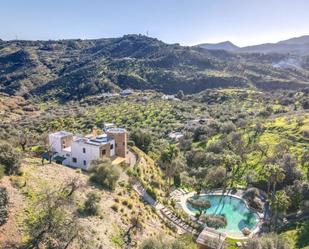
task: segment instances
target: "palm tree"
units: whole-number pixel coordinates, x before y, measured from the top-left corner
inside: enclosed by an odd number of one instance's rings
[[[176,173],[178,165],[179,165],[179,160],[178,162],[180,152],[176,145],[169,145],[168,148],[161,153],[160,160],[161,164],[164,166],[168,189],[169,189],[170,184],[170,180],[172,176]]]
[[[286,194],[284,190],[280,190],[282,191],[277,191],[270,203],[271,206],[274,212],[275,212],[274,217],[274,222],[275,228],[277,228],[278,218],[278,213],[284,213],[289,208],[290,204],[290,200],[288,196]]]
[[[267,164],[265,168],[265,177],[268,185],[267,192],[270,193],[271,185],[272,187],[272,195],[274,195],[276,191],[276,187],[277,183],[281,182],[284,180],[285,176],[283,169],[277,164]]]

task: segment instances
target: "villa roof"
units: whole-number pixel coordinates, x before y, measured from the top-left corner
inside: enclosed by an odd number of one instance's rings
[[[99,135],[96,137],[76,137],[74,140],[74,142],[83,143],[90,144],[88,145],[100,146],[104,144],[108,143],[113,139],[110,137],[106,135],[108,134],[101,134],[103,135]]]
[[[107,132],[114,133],[122,133],[126,132],[126,129],[122,128],[111,128],[107,129]]]

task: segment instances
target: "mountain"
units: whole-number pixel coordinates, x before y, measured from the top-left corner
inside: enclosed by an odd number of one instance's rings
[[[196,45],[196,46],[209,50],[223,50],[231,52],[240,53],[271,53],[290,54],[300,56],[305,55],[309,55],[309,35],[303,36],[281,41],[276,43],[268,43],[250,46],[242,47],[238,47],[232,43],[228,41],[214,44],[206,44],[208,43]]]
[[[175,93],[181,89],[186,93],[195,93],[209,88],[228,87],[256,87],[265,89],[297,88],[309,86],[309,61],[307,57],[297,58],[298,68],[283,67],[281,62],[290,60],[289,55],[280,54],[270,55],[243,53],[232,53],[222,50],[208,50],[198,47],[188,47],[177,44],[167,44],[157,39],[139,35],[126,35],[122,37],[88,40],[26,41],[0,41],[0,92],[12,95],[20,95],[26,97],[38,97],[46,99],[55,98],[63,101],[78,99],[108,91],[114,92],[126,88],[141,89],[151,89],[167,93]]]
[[[309,55],[309,36],[303,36],[301,37],[293,38],[275,43],[270,43],[240,48],[237,52],[256,53],[286,53],[300,56],[305,55]]]
[[[224,41],[226,42],[214,43],[207,43],[196,45],[199,47],[210,50],[221,50],[232,51],[236,51],[240,48],[229,41]]]

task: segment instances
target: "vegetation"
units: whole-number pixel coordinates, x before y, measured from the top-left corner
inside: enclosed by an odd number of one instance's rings
[[[79,210],[80,213],[84,215],[98,215],[99,213],[99,208],[98,201],[99,203],[101,199],[99,195],[94,192],[91,192],[87,194],[87,198],[83,205]]]
[[[140,35],[127,35],[119,38],[91,40],[32,41],[9,41],[0,43],[0,68],[2,72],[0,80],[0,88],[2,92],[13,95],[33,96],[48,99],[58,98],[62,101],[77,100],[100,93],[109,91],[113,92],[118,91],[122,88],[131,88],[143,90],[148,89],[163,91],[167,93],[176,93],[180,90],[186,93],[196,93],[208,88],[229,87],[250,87],[252,83],[257,87],[264,89],[293,89],[307,86],[308,69],[306,56],[299,56],[300,64],[296,70],[285,67],[277,67],[273,66],[283,61],[287,61],[294,58],[287,54],[262,55],[257,53],[241,54],[236,54],[223,51],[215,51],[207,50],[197,47],[184,47],[177,44],[166,44],[156,39]],[[182,97],[181,91],[177,96]]]
[[[18,172],[20,165],[20,155],[17,150],[12,147],[9,143],[2,142],[1,144],[0,142],[0,165],[4,167],[5,170],[4,170],[6,174],[11,175]]]
[[[6,223],[8,218],[8,209],[9,199],[7,191],[4,187],[0,187],[0,226]]]
[[[90,180],[93,182],[105,188],[110,190],[114,190],[121,173],[121,168],[120,170],[119,166],[114,165],[112,166],[110,159],[104,159],[100,160],[93,160],[91,163],[91,168],[90,173],[91,171]]]
[[[287,241],[284,237],[276,235],[277,234],[269,234],[269,235],[258,238],[249,239],[245,246],[243,247],[246,249],[258,248],[265,249],[273,248],[274,249],[291,249],[291,247],[288,240]]]
[[[36,204],[36,210],[33,216],[29,217],[26,221],[26,231],[28,239],[25,244],[25,248],[67,248],[72,245],[73,245],[85,248],[91,248],[91,240],[85,239],[86,233],[79,224],[76,216],[69,213],[68,209],[72,208],[72,197],[77,188],[76,187],[76,182],[70,183],[62,189],[57,190],[56,192],[44,193],[38,200]]]
[[[29,211],[29,203],[36,206],[41,214],[37,214],[32,210],[18,221],[26,232],[20,240],[34,244],[37,232],[45,225],[36,216],[51,220],[52,227],[59,226],[63,232],[67,223],[74,218],[80,220],[81,231],[89,229],[83,223],[91,221],[98,226],[110,221],[110,214],[122,220],[112,229],[98,231],[93,237],[105,236],[100,240],[100,244],[122,247],[126,243],[138,248],[141,242],[136,234],[145,233],[147,238],[155,236],[150,224],[156,223],[155,227],[166,234],[167,238],[151,240],[146,240],[145,244],[157,246],[172,245],[179,242],[179,237],[174,243],[171,237],[176,236],[173,230],[160,223],[153,210],[139,201],[138,197],[131,187],[131,183],[138,180],[153,197],[177,213],[177,205],[169,197],[169,193],[178,186],[199,192],[204,189],[224,188],[235,189],[240,187],[247,188],[244,196],[250,206],[256,209],[262,208],[257,198],[261,193],[265,196],[272,209],[271,226],[264,224],[266,229],[272,230],[274,234],[281,234],[280,239],[270,234],[274,239],[263,238],[268,244],[281,245],[282,237],[290,239],[292,248],[299,249],[308,246],[306,238],[309,191],[308,141],[309,117],[305,102],[309,95],[308,89],[286,91],[262,92],[255,89],[211,89],[198,94],[188,95],[178,94],[182,101],[162,100],[162,94],[149,91],[137,92],[125,98],[100,96],[86,97],[80,101],[71,101],[61,104],[57,101],[47,101],[14,99],[13,111],[5,108],[4,120],[0,125],[0,134],[1,144],[10,144],[1,147],[0,164],[4,172],[12,176],[3,175],[2,184],[8,187],[11,183],[26,200],[25,205]],[[46,135],[52,130],[66,130],[78,133],[88,133],[93,126],[103,128],[104,122],[112,122],[119,126],[127,128],[130,135],[130,148],[137,156],[136,165],[125,170],[111,164],[109,160],[94,161],[89,176],[83,172],[72,171],[85,179],[84,184],[89,184],[89,189],[80,191],[78,196],[62,200],[59,208],[54,206],[55,213],[48,217],[49,210],[46,203],[63,198],[48,192],[39,192],[32,190],[47,183],[39,183],[57,169],[52,162],[41,165],[40,157],[43,151],[48,151],[46,144]],[[212,216],[205,213],[198,219],[209,227],[220,228],[227,225],[224,217]],[[61,246],[69,237],[74,235],[74,228],[65,238],[59,237],[63,242],[56,241],[57,233],[48,232],[39,243],[44,244],[57,243]],[[178,141],[170,139],[167,135],[173,131],[181,132],[184,136]],[[23,110],[25,104],[36,107],[31,110]],[[25,163],[31,168],[20,169],[20,162]],[[62,175],[48,180],[55,181],[67,177]],[[185,220],[189,220],[185,215],[179,212],[179,216]],[[84,239],[76,237],[75,244]],[[52,196],[50,201],[46,201],[47,196]],[[64,187],[57,187],[58,192]],[[197,225],[190,220],[192,226]],[[69,212],[59,212],[64,209]],[[287,218],[289,225],[284,222]]]
[[[140,247],[140,249],[175,249],[173,248],[182,249],[196,249],[197,247],[193,241],[193,238],[189,236],[184,236],[179,239],[175,240],[171,240],[167,239],[163,236],[159,236],[161,237],[152,238],[144,241]]]

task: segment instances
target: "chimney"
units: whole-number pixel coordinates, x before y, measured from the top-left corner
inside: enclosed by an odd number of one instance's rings
[[[97,129],[97,127],[93,127],[92,132],[93,139],[94,138],[96,138],[98,134]]]

